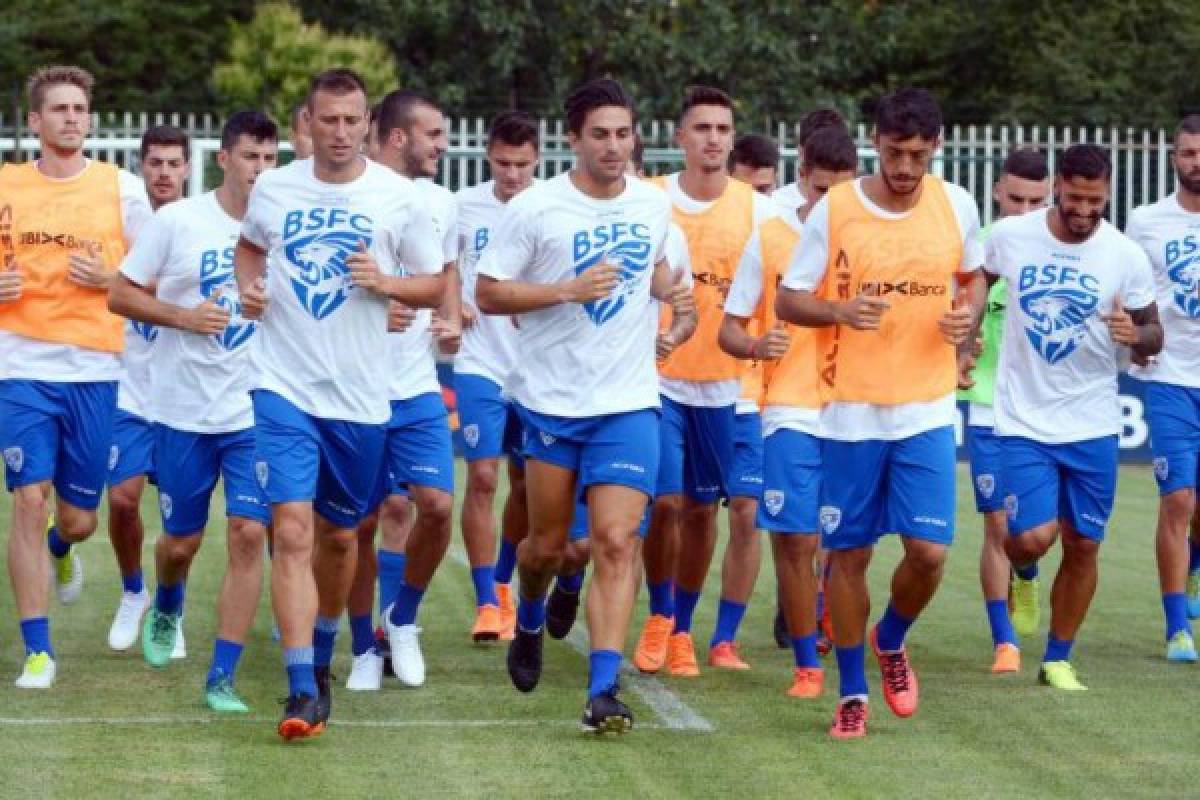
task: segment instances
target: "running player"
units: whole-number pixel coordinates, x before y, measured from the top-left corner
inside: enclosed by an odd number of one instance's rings
[[[233,689],[236,667],[261,594],[263,543],[270,514],[257,477],[253,415],[249,394],[249,345],[257,325],[242,318],[234,278],[233,253],[252,186],[261,173],[275,165],[278,133],[275,124],[259,111],[232,113],[223,127],[217,159],[224,179],[216,190],[163,209],[146,228],[125,260],[110,294],[109,308],[160,331],[149,364],[151,409],[154,420],[163,534],[156,543],[158,589],[143,632],[143,655],[152,666],[165,667],[177,644],[185,578],[203,538],[211,496],[219,477],[223,479],[228,527],[228,566],[218,599],[218,635],[205,687],[206,704],[216,712],[245,712],[249,710]]]
[[[142,617],[151,602],[145,589],[141,561],[144,531],[140,513],[141,501],[147,479],[154,474],[154,425],[149,414],[151,376],[149,364],[158,329],[139,320],[127,322],[122,360],[124,370],[118,389],[118,406],[109,458],[108,493],[109,507],[108,532],[122,579],[122,593],[108,636],[109,648],[120,651],[128,649],[137,639]],[[155,210],[182,197],[188,172],[189,142],[185,132],[173,126],[155,126],[143,133],[140,149],[142,176],[151,206]],[[177,639],[177,657],[182,658],[187,651],[181,634]]]
[[[870,604],[866,574],[875,543],[884,532],[900,533],[905,554],[892,576],[891,595],[883,617],[869,635],[882,670],[884,698],[894,713],[905,718],[916,712],[919,689],[904,646],[905,634],[936,591],[953,533],[955,506],[955,389],[957,378],[956,348],[968,341],[986,296],[977,210],[969,193],[925,172],[940,141],[942,114],[932,94],[921,89],[903,89],[878,101],[873,139],[880,160],[878,173],[832,188],[808,216],[799,247],[777,297],[776,312],[782,320],[818,328],[821,399],[822,477],[818,521],[831,566],[827,585],[840,678],[840,699],[831,730],[834,738],[862,737],[866,732],[867,704],[864,640]]]
[[[959,392],[959,399],[968,403],[966,439],[969,454],[976,508],[983,516],[984,540],[981,549],[979,573],[993,645],[992,673],[1019,672],[1020,656],[1016,635],[1031,635],[1037,632],[1039,614],[1037,564],[1026,565],[1019,575],[1013,572],[1004,548],[1008,535],[1001,468],[1003,443],[994,433],[993,401],[996,366],[1002,338],[1007,294],[1006,282],[998,280],[990,288],[980,333],[981,349],[967,382],[971,386]],[[1000,218],[1019,215],[1046,206],[1051,190],[1046,157],[1037,150],[1025,148],[1012,151],[1006,158],[992,194]],[[1013,611],[1011,621],[1009,614],[1010,576]],[[985,242],[989,228],[980,232]]]
[[[636,591],[637,528],[653,490],[658,458],[658,398],[655,386],[654,345],[657,311],[650,298],[669,299],[680,318],[691,316],[690,292],[674,285],[662,253],[670,217],[669,203],[661,192],[624,174],[634,143],[634,101],[617,82],[599,78],[576,89],[565,102],[570,144],[578,160],[570,171],[527,190],[511,200],[477,270],[476,305],[485,314],[521,314],[518,343],[522,357],[506,383],[524,421],[530,531],[519,549],[520,584],[517,633],[507,652],[510,677],[519,691],[532,691],[540,679],[546,590],[561,562],[578,495],[586,496],[595,569],[586,603],[591,644],[588,699],[582,719],[585,731],[628,731],[633,722],[630,710],[617,698],[617,675]]]
[[[1106,149],[1084,143],[1068,148],[1058,160],[1054,185],[1055,204],[1049,209],[1003,220],[994,225],[987,243],[987,270],[1008,281],[1008,305],[995,390],[996,433],[1003,437],[1002,469],[1009,533],[1005,548],[1015,569],[1039,560],[1062,534],[1062,559],[1052,590],[1050,630],[1038,680],[1058,690],[1084,690],[1068,658],[1097,585],[1097,555],[1113,505],[1118,469],[1118,438],[1123,420],[1117,394],[1118,346],[1130,346],[1135,357],[1143,360],[1159,352],[1163,342],[1150,263],[1142,249],[1102,218],[1110,196],[1111,165]]]
[[[1166,658],[1173,661],[1197,661],[1197,653],[1188,617],[1200,616],[1200,549],[1188,532],[1196,508],[1195,495],[1200,447],[1200,340],[1196,326],[1200,311],[1200,115],[1188,115],[1176,128],[1172,160],[1176,173],[1176,192],[1156,202],[1133,210],[1125,232],[1146,251],[1154,270],[1165,338],[1163,350],[1155,362],[1131,369],[1132,375],[1146,381],[1146,411],[1154,457],[1154,469],[1161,497],[1156,536],[1156,552],[1167,639]]]
[[[729,493],[727,470],[733,462],[735,414],[743,365],[716,347],[723,300],[755,226],[777,212],[770,199],[728,176],[727,164],[734,137],[733,100],[722,90],[701,86],[687,90],[675,139],[684,152],[685,169],[660,181],[673,202],[673,220],[685,233],[695,281],[699,323],[696,335],[669,356],[660,367],[663,420],[657,495],[643,554],[651,609],[638,642],[633,663],[643,672],[656,672],[665,665],[673,676],[699,676],[691,632],[693,615],[715,549],[717,501]],[[735,637],[757,574],[760,542],[754,526],[733,532],[725,552],[716,631],[709,652],[709,664],[725,668],[746,669],[736,649]]]
[[[511,400],[502,394],[505,381],[515,364],[516,330],[510,317],[478,314],[474,306],[475,270],[508,201],[533,184],[539,158],[538,126],[536,120],[523,112],[505,111],[495,116],[490,125],[485,149],[492,180],[459,191],[456,196],[459,209],[459,247],[463,292],[463,342],[455,361],[454,381],[463,449],[467,463],[467,483],[461,513],[462,533],[476,594],[476,619],[471,634],[476,641],[490,639],[495,629],[501,639],[512,640],[516,618],[510,583],[516,563],[516,547],[528,531],[520,423]],[[509,492],[502,514],[501,539],[497,558],[493,508],[498,481],[500,455],[508,455]]]
[[[390,414],[386,370],[378,369],[379,354],[387,351],[388,298],[413,307],[436,306],[443,298],[442,254],[421,194],[411,182],[360,154],[368,125],[366,89],[360,77],[348,69],[334,68],[314,76],[306,105],[314,147],[314,156],[262,174],[251,193],[234,258],[244,318],[261,321],[251,353],[252,399],[259,462],[255,469],[271,505],[275,544],[271,572],[272,606],[280,628],[290,692],[278,731],[286,739],[314,736],[323,730],[332,706],[328,669],[314,671],[314,644],[332,652],[333,633],[313,630],[317,618],[338,619],[343,611],[356,564],[356,527],[366,513],[368,500],[379,476]]]
[[[745,134],[737,138],[729,157],[728,169],[731,177],[751,185],[757,193],[769,195],[776,189],[780,156],[778,145],[771,138],[756,134]]]
[[[765,436],[765,473],[760,486],[763,502],[757,509],[757,524],[771,532],[776,570],[795,663],[789,696],[805,698],[819,697],[823,689],[823,673],[818,656],[817,611],[818,578],[813,568],[818,549],[818,488],[820,483],[819,394],[815,332],[786,326],[775,319],[774,304],[778,282],[800,240],[802,220],[831,186],[854,179],[858,159],[854,143],[845,131],[832,126],[809,137],[798,178],[807,202],[796,211],[768,220],[759,227],[740,263],[727,301],[719,340],[722,348],[735,357],[765,362],[761,374],[766,375],[762,429]]]
[[[849,133],[847,124],[841,113],[831,108],[819,108],[805,114],[796,128],[797,150],[802,161],[803,149],[808,139],[817,129],[828,126],[833,126]],[[799,168],[802,164],[797,167],[797,180],[775,190],[770,196],[782,213],[796,212],[806,202],[800,180]]]
[[[129,173],[85,157],[82,149],[90,124],[91,75],[78,67],[56,66],[37,70],[28,83],[29,125],[40,141],[41,155],[37,161],[0,167],[0,245],[4,262],[0,272],[0,448],[5,460],[7,486],[13,494],[13,518],[8,540],[8,562],[26,653],[19,688],[50,688],[57,673],[47,617],[47,545],[52,557],[59,599],[66,604],[78,598],[82,588],[82,564],[70,547],[94,533],[112,437],[124,322],[106,309],[106,293],[116,266],[151,212],[141,182]],[[52,485],[56,494],[56,526],[46,528]]]

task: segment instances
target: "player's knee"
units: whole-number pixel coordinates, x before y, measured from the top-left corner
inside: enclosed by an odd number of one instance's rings
[[[49,490],[40,485],[29,485],[15,488],[12,494],[12,500],[15,513],[27,516],[40,517],[49,514]],[[37,531],[40,536],[45,531]]]
[[[563,572],[567,574],[573,574],[585,568],[591,559],[591,538],[568,542],[565,549],[562,567]]]
[[[537,536],[529,536],[522,545],[520,556],[521,563],[540,573],[558,573],[561,569],[564,557],[565,545],[552,543],[547,537]]]
[[[265,525],[257,521],[239,517],[233,517],[229,520],[228,545],[230,559],[243,563],[261,560],[266,533]]]
[[[98,519],[96,512],[72,507],[63,509],[60,502],[60,509],[56,519],[56,525],[62,538],[71,542],[80,542],[91,536],[96,530]]]
[[[1027,564],[1037,560],[1045,553],[1045,549],[1032,530],[1017,536],[1010,536],[1005,542],[1004,547],[1009,560],[1014,564],[1018,565]]]
[[[111,488],[108,494],[109,513],[111,517],[124,519],[137,516],[140,511],[140,494],[131,487],[125,484],[121,484]]]
[[[431,528],[450,530],[453,507],[453,498],[451,494],[438,490],[423,491],[416,497],[418,513],[424,519]]]
[[[817,552],[819,544],[819,537],[811,535],[786,535],[777,537],[776,550],[781,558],[789,563],[801,566],[811,566]]]
[[[469,465],[466,492],[471,495],[481,496],[486,498],[494,496],[498,488],[498,470],[495,463],[479,461]]]
[[[932,575],[939,574],[944,566],[947,550],[946,546],[923,541],[911,540],[906,544],[905,559],[913,570],[920,574]]]
[[[390,494],[384,500],[378,513],[381,521],[385,521],[391,525],[400,525],[408,522],[412,508],[412,503],[408,495],[398,494]]]
[[[311,530],[299,519],[288,516],[279,516],[273,524],[272,545],[273,560],[278,560],[310,555],[312,547]]]
[[[160,541],[162,541],[161,557],[171,566],[176,569],[186,567],[192,560],[199,547],[202,534],[195,534],[186,536],[170,535],[164,535]],[[234,546],[231,540],[230,547]]]
[[[1164,513],[1169,520],[1185,532],[1191,522],[1196,506],[1196,495],[1193,489],[1187,488],[1174,491],[1161,497],[1161,502]]]
[[[592,555],[595,560],[615,565],[633,563],[636,556],[638,544],[636,537],[630,530],[612,528],[607,531],[599,530],[593,532],[592,539]]]
[[[1098,558],[1100,542],[1082,535],[1071,530],[1064,530],[1062,537],[1063,557],[1064,561],[1069,560],[1074,563],[1094,563]]]
[[[830,550],[828,558],[832,571],[848,575],[862,576],[866,574],[871,560],[871,548],[854,548],[846,550]]]

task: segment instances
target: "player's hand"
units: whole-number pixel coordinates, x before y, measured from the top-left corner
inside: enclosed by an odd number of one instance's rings
[[[658,333],[655,345],[655,352],[657,361],[663,361],[667,359],[677,346],[671,331],[665,330]]]
[[[254,321],[261,320],[268,301],[265,278],[259,277],[249,286],[240,289],[240,298],[242,306],[241,316],[247,320]]]
[[[404,304],[397,301],[390,301],[388,305],[387,330],[391,333],[401,333],[405,331],[410,327],[414,320],[417,312],[412,308]]]
[[[691,288],[682,284],[680,276],[667,292],[665,302],[669,304],[675,318],[689,317],[697,314],[697,309],[693,292]]]
[[[834,314],[836,322],[850,327],[857,330],[878,330],[881,323],[881,317],[890,307],[890,303],[880,298],[861,293],[851,300],[840,303],[834,305]]]
[[[966,342],[974,327],[974,313],[969,302],[966,289],[960,289],[954,298],[951,310],[940,318],[938,324],[944,339],[948,343],[956,347]]]
[[[1109,314],[1101,315],[1108,327],[1112,340],[1118,344],[1131,346],[1137,343],[1138,339],[1137,329],[1129,313],[1124,310],[1119,297],[1114,299],[1113,308]]]
[[[960,352],[957,357],[957,388],[962,389],[969,389],[975,385],[972,373],[976,365],[976,356],[970,352]]]
[[[464,302],[461,306],[460,314],[461,322],[461,330],[465,331],[473,326],[477,319],[477,313],[472,306]]]
[[[22,293],[23,279],[22,273],[14,267],[4,271],[0,271],[0,303],[10,303],[15,302],[20,299]]]
[[[451,355],[457,353],[461,345],[462,333],[461,326],[450,320],[444,319],[435,313],[432,318],[430,329],[431,333],[437,342],[440,351],[444,354]]]
[[[357,249],[346,258],[346,264],[350,271],[351,279],[354,285],[366,290],[378,292],[383,282],[383,275],[376,261],[367,249],[365,239],[360,238]]]
[[[785,323],[777,321],[774,327],[764,335],[756,340],[751,350],[751,357],[762,360],[777,360],[785,355],[790,345],[791,339]]]
[[[217,304],[221,294],[221,290],[219,286],[199,305],[187,311],[184,318],[185,329],[194,333],[215,335],[221,333],[227,326],[231,318],[230,310]]]
[[[112,275],[107,271],[99,252],[99,248],[93,243],[89,242],[85,244],[86,255],[72,253],[68,258],[68,280],[84,288],[97,289],[108,289]]]
[[[619,267],[604,259],[600,261],[580,274],[575,278],[563,284],[563,297],[566,302],[582,304],[599,300],[609,295],[619,285]]]

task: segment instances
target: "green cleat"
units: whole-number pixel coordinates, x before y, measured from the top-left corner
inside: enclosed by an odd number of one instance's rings
[[[205,701],[207,706],[214,711],[220,713],[249,713],[250,709],[237,694],[234,688],[232,679],[228,676],[223,675],[214,682],[207,685],[205,689]]]
[[[152,606],[144,618],[142,630],[143,657],[151,666],[162,668],[168,664],[175,646],[181,615],[164,613]]]
[[[1189,573],[1186,586],[1187,608],[1189,618],[1193,619],[1200,618],[1200,569]]]
[[[1197,661],[1197,653],[1193,637],[1188,631],[1180,630],[1175,633],[1167,643],[1166,654],[1167,661],[1188,663]]]
[[[1040,604],[1039,597],[1040,583],[1037,577],[1026,581],[1014,575],[1011,586],[1011,618],[1015,631],[1022,636],[1029,636],[1037,633],[1040,619]]]
[[[1040,683],[1056,689],[1067,691],[1086,691],[1087,687],[1080,683],[1073,667],[1068,661],[1051,661],[1042,663],[1038,678]]]

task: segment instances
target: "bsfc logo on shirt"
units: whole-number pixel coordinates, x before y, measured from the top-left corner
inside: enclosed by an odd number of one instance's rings
[[[1182,238],[1167,242],[1164,248],[1164,258],[1167,274],[1172,283],[1174,301],[1179,309],[1188,317],[1192,319],[1200,318],[1200,247],[1194,234],[1190,234]]]
[[[1021,309],[1030,323],[1025,326],[1027,338],[1036,351],[1050,364],[1058,364],[1076,351],[1085,334],[1085,322],[1095,311],[1099,302],[1099,284],[1095,277],[1074,267],[1049,264],[1040,267],[1032,265],[1021,268],[1018,287]]]
[[[648,226],[640,223],[611,222],[576,232],[573,237],[574,274],[578,275],[605,259],[619,268],[619,285],[609,296],[583,305],[585,312],[595,325],[603,325],[618,314],[641,282],[648,274],[651,252],[650,230]]]
[[[284,255],[294,269],[289,281],[300,304],[317,320],[324,320],[342,306],[353,287],[346,258],[358,249],[360,242],[368,248],[372,245],[373,220],[364,214],[352,213],[343,208],[311,208],[306,211],[291,211],[286,215],[283,228]]]

